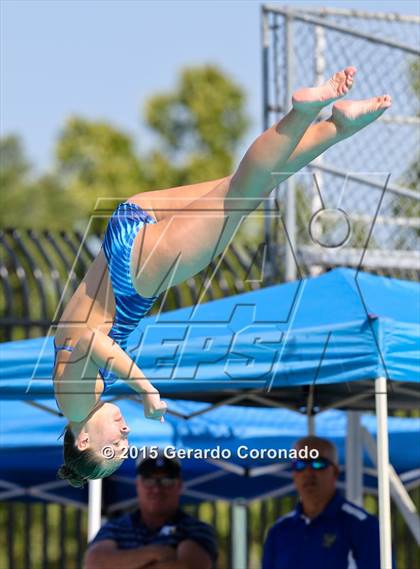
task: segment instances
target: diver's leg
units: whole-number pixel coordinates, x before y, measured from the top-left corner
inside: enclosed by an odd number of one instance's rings
[[[276,182],[280,183],[288,177],[302,168],[333,145],[347,138],[377,119],[391,104],[391,99],[389,95],[362,100],[345,100],[335,103],[332,115],[329,119],[315,124],[310,125],[286,163],[283,172],[276,175]],[[141,193],[134,196],[130,199],[152,213],[158,221],[170,216],[175,212],[181,211],[197,199],[204,196],[220,184],[229,180],[231,176],[226,177],[200,183]],[[228,188],[227,183],[223,187]]]
[[[362,100],[346,100],[335,103],[332,110],[332,115],[329,119],[310,126],[288,161],[283,172],[276,177],[276,182],[280,183],[309,163],[333,145],[348,138],[380,117],[392,104],[390,95],[385,95]]]
[[[246,153],[234,175],[221,181],[216,187],[184,208],[156,224],[145,226],[135,240],[132,255],[132,274],[134,286],[141,295],[151,296],[181,282],[206,267],[214,257],[224,250],[240,224],[241,219],[255,209],[278,183],[272,172],[285,170],[288,161],[320,109],[344,95],[351,86],[355,69],[350,67],[334,75],[324,86],[300,90],[295,93],[293,99],[293,109],[278,123],[259,136]]]

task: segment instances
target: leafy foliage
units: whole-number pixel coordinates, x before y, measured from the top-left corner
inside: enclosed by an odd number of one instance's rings
[[[75,116],[68,118],[59,133],[55,149],[55,166],[51,172],[34,177],[24,152],[22,140],[11,134],[0,141],[0,180],[4,198],[0,221],[2,226],[60,229],[68,229],[84,223],[91,215],[99,199],[113,199],[112,203],[149,189],[160,189],[224,176],[232,170],[235,153],[248,124],[243,107],[245,98],[242,90],[221,71],[213,66],[186,68],[181,74],[178,83],[172,92],[155,95],[146,104],[145,111],[146,123],[157,139],[157,146],[142,156],[137,153],[134,139],[119,128],[106,122]]]
[[[182,73],[178,84],[172,93],[156,95],[147,102],[145,115],[148,126],[158,135],[161,142],[159,150],[155,150],[149,157],[148,181],[151,187],[158,188],[199,182],[224,176],[232,170],[235,152],[248,126],[248,121],[243,110],[244,96],[243,91],[214,66],[185,69]]]

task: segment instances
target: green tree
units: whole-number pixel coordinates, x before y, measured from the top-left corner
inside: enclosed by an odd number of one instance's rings
[[[249,124],[244,109],[245,96],[241,88],[234,83],[221,71],[214,66],[187,68],[181,73],[179,81],[173,92],[154,96],[146,104],[145,115],[147,124],[160,141],[159,148],[150,153],[147,162],[147,178],[151,187],[159,188],[202,181],[227,175],[232,171],[235,154]]]
[[[143,190],[145,181],[140,160],[136,155],[132,138],[127,134],[105,122],[94,121],[79,117],[73,117],[68,119],[59,136],[55,150],[57,165],[57,174],[63,186],[71,197],[73,203],[77,204],[79,220],[88,217],[93,210],[98,199],[107,198],[113,203]]]
[[[32,174],[32,167],[26,157],[21,139],[15,135],[10,135],[0,139],[0,185],[2,193],[2,208],[0,208],[0,227],[21,227],[59,229],[71,225],[77,214],[77,208],[63,188],[57,175],[53,173],[46,173],[36,177]]]
[[[181,74],[179,82],[173,92],[153,96],[146,104],[145,115],[146,123],[157,139],[157,147],[143,156],[137,156],[133,139],[127,134],[107,123],[89,120],[76,116],[69,119],[60,133],[56,148],[57,176],[73,204],[77,203],[79,220],[88,217],[92,211],[98,198],[116,198],[108,202],[111,208],[115,202],[145,190],[170,187],[224,176],[231,171],[235,153],[248,124],[244,109],[244,95],[241,89],[219,70],[212,66],[185,69]]]
[[[235,154],[248,124],[244,109],[245,96],[242,90],[221,71],[213,66],[185,68],[173,92],[152,96],[145,108],[146,123],[157,139],[157,147],[142,155],[138,155],[133,138],[119,128],[103,121],[97,121],[79,116],[70,117],[60,131],[55,148],[55,166],[51,172],[37,177],[31,176],[31,168],[25,156],[20,138],[11,135],[1,140],[0,180],[4,197],[0,223],[4,225],[65,229],[85,223],[95,209],[98,199],[105,199],[100,203],[111,209],[122,199],[143,191],[197,182],[226,175],[232,171]],[[104,221],[95,225],[96,229],[103,229]]]
[[[0,223],[2,227],[11,226],[21,218],[24,209],[27,202],[26,190],[30,169],[30,165],[25,155],[21,139],[15,135],[8,135],[0,140],[0,185],[2,197],[2,206],[0,209]]]

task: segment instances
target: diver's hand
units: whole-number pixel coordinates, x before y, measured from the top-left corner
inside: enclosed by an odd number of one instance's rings
[[[159,421],[163,423],[164,421],[164,416],[167,410],[167,404],[161,400],[158,392],[154,392],[152,393],[143,393],[143,399],[144,413],[146,418]]]

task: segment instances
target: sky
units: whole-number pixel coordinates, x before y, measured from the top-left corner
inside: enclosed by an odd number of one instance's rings
[[[134,136],[140,151],[154,143],[143,122],[141,110],[146,99],[157,92],[169,90],[175,86],[178,73],[185,66],[212,63],[219,66],[244,89],[247,95],[247,110],[252,122],[248,137],[257,136],[262,124],[260,25],[260,1],[226,0],[164,1],[128,0],[0,0],[0,135],[15,133],[22,137],[27,154],[37,172],[45,171],[52,167],[54,143],[67,117],[75,113],[91,120],[105,120]],[[322,1],[294,1],[287,4],[311,7],[336,7],[419,15],[419,2],[412,0],[388,1],[326,0]],[[283,7],[288,2],[269,2]]]

